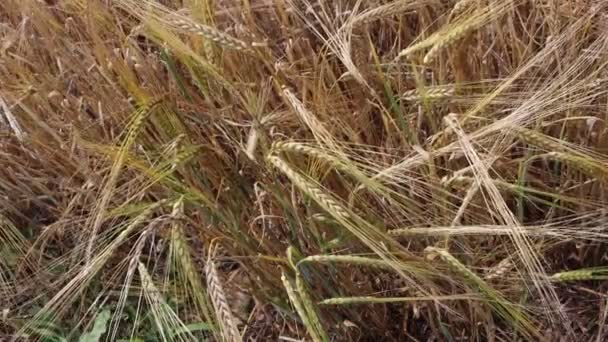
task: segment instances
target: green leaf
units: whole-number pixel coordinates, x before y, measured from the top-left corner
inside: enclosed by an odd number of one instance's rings
[[[93,327],[91,331],[82,335],[79,339],[79,342],[98,342],[101,337],[106,331],[108,321],[110,317],[110,310],[104,310],[99,313],[95,319]]]
[[[212,331],[213,329],[212,325],[209,324],[204,322],[200,322],[198,323],[194,323],[175,329],[171,334],[171,338],[173,338],[180,334],[188,332],[191,333],[197,331]]]

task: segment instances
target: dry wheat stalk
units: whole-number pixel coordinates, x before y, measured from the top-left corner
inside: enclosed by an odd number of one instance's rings
[[[231,342],[242,341],[240,333],[237,326],[237,322],[233,315],[225,295],[222,283],[216,268],[213,253],[210,247],[210,250],[205,267],[205,271],[207,279],[207,284],[208,292],[211,298],[212,303],[216,313],[218,323],[222,331],[224,340]]]

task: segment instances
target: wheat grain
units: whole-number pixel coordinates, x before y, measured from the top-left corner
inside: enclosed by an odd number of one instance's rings
[[[489,280],[499,278],[506,274],[510,269],[514,266],[511,257],[507,257],[502,260],[495,266],[490,269],[487,273],[485,277],[485,279]]]

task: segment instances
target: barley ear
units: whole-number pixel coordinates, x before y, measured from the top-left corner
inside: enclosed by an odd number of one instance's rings
[[[468,286],[478,291],[484,296],[488,303],[500,317],[510,324],[520,332],[530,337],[539,335],[534,326],[527,316],[517,307],[506,299],[496,290],[491,287],[482,279],[463,264],[456,258],[450,254],[447,250],[430,246],[425,248],[425,253],[428,259],[433,259],[438,257],[452,269],[456,273],[460,274],[464,279]]]
[[[281,279],[286,290],[286,292],[291,302],[311,337],[314,342],[325,342],[329,341],[323,330],[318,328],[318,317],[314,317],[312,320],[306,307],[311,303],[304,304],[304,300],[300,297],[300,293],[296,289],[291,278],[290,279],[283,271]],[[310,300],[308,297],[306,300]]]
[[[207,279],[207,287],[216,315],[218,323],[223,335],[223,340],[227,342],[239,342],[243,340],[238,329],[237,324],[229,305],[214,260],[214,250],[211,246],[209,254],[205,267],[205,271]]]
[[[179,269],[178,271],[185,275],[185,280],[191,289],[190,293],[194,297],[194,301],[203,315],[205,320],[211,325],[215,325],[214,318],[212,314],[213,309],[209,302],[207,289],[205,288],[192,258],[191,250],[185,235],[181,219],[184,215],[183,208],[183,198],[180,199],[174,203],[172,214],[173,221],[171,229],[170,242],[171,254],[175,261],[176,265]]]
[[[586,281],[587,280],[604,280],[608,279],[608,267],[594,267],[592,268],[585,268],[576,270],[560,272],[554,274],[549,277],[550,280],[554,282]]]

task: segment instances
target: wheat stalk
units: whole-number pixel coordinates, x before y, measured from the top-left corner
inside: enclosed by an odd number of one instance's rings
[[[209,255],[205,267],[205,272],[207,279],[207,286],[211,301],[215,310],[219,325],[221,329],[225,341],[234,342],[242,341],[240,333],[238,329],[237,324],[225,295],[222,283],[216,268],[214,258],[213,252],[210,247]]]
[[[91,260],[95,241],[99,230],[105,218],[106,210],[111,198],[122,167],[127,157],[128,150],[133,144],[147,118],[152,114],[154,108],[163,100],[159,99],[148,103],[143,104],[134,114],[130,122],[127,126],[126,135],[110,171],[110,174],[102,189],[100,201],[96,204],[96,213],[92,218],[92,227],[85,254],[86,263],[89,264]]]

